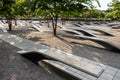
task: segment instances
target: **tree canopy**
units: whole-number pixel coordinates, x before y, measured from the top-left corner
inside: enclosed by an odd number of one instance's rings
[[[68,18],[73,17],[77,17],[81,16],[81,12],[86,11],[84,10],[88,10],[88,9],[93,7],[92,2],[93,1],[97,1],[98,3],[98,0],[0,0],[0,12],[1,10],[0,14],[5,17],[8,18],[10,18],[18,16],[24,16],[31,17],[38,16],[42,18],[50,18],[52,21],[53,25],[54,35],[56,35],[57,23],[57,19],[60,18],[64,18],[64,17]]]
[[[113,0],[111,4],[108,6],[110,7],[108,11],[109,11],[106,15],[107,18],[117,19],[115,20],[120,19],[120,1],[118,0]]]
[[[80,15],[80,12],[84,10],[84,9],[88,9],[89,6],[90,8],[92,4],[91,4],[93,0],[31,0],[33,1],[33,5],[34,5],[32,8],[33,11],[36,11],[34,10],[39,8],[43,13],[44,11],[44,14],[43,15],[51,18],[52,19],[53,27],[54,35],[56,35],[57,23],[58,16],[59,17],[72,17],[73,15],[77,17],[81,16]]]

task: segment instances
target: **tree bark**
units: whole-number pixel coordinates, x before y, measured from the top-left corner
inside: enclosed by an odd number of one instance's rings
[[[8,23],[9,31],[12,31],[12,23],[11,19],[8,19]]]
[[[17,26],[17,20],[14,16],[15,26]]]
[[[55,28],[54,26],[55,33],[54,33],[56,37],[57,33],[57,23],[58,15],[56,15],[55,20]]]
[[[52,21],[53,31],[53,35],[56,36],[57,36],[57,23],[58,15],[54,16],[56,17],[51,17]]]
[[[54,30],[54,21],[53,17],[51,17],[52,22],[52,26]]]
[[[54,19],[55,18],[51,17],[53,30],[53,35],[56,36],[55,24]]]
[[[54,27],[53,32],[54,36],[57,36],[56,32],[57,33],[56,31],[58,30],[55,28]]]
[[[49,23],[49,19],[47,17],[48,28],[50,27]]]

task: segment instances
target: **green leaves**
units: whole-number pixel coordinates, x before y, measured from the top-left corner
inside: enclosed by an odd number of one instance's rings
[[[48,16],[54,16],[58,15],[60,17],[79,17],[82,11],[83,11],[91,7],[93,7],[92,2],[93,1],[97,1],[99,5],[99,3],[98,0],[0,0],[0,14],[4,16],[12,16],[10,15],[15,16],[30,16],[28,17],[37,16],[45,17]]]
[[[57,14],[60,16],[63,14],[70,13],[68,14],[73,14],[73,12],[79,12],[83,9],[87,8],[89,6],[87,4],[91,2],[91,0],[41,0],[37,1],[39,0],[34,0],[34,5],[38,7],[36,8],[39,8],[44,11],[49,11],[49,14],[47,15],[52,14],[54,16]]]
[[[113,0],[111,4],[109,5],[110,7],[110,11],[106,14],[106,18],[119,19],[120,19],[120,1],[118,0]]]
[[[1,4],[0,9],[1,9],[0,12],[1,10],[1,15],[8,16],[12,15],[14,11],[14,8],[15,0],[1,0],[0,3]]]

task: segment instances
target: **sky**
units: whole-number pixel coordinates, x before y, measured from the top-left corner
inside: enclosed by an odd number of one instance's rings
[[[93,2],[93,4],[98,8],[96,9],[103,10],[107,10],[108,8],[107,4],[108,5],[112,0],[99,0],[101,7],[98,7],[96,2]]]

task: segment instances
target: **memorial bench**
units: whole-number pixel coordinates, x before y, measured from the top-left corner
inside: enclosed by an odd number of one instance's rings
[[[103,79],[106,76],[104,75],[109,75],[109,73],[105,73],[105,72],[108,68],[106,69],[107,66],[102,65],[98,63],[92,61],[79,57],[72,54],[66,53],[60,50],[59,50],[52,48],[49,47],[41,44],[38,44],[32,41],[25,39],[22,38],[15,35],[14,35],[7,33],[0,33],[0,39],[1,39],[9,43],[14,46],[15,46],[25,51],[30,52],[34,51],[40,54],[41,55],[43,55],[49,59],[47,60],[42,60],[45,62],[54,66],[62,64],[70,67],[67,71],[69,72],[70,73],[75,71],[73,70],[77,70],[79,73],[79,71],[83,73],[85,75],[81,77],[80,78],[80,79],[84,80],[88,79],[86,80],[103,80],[99,78],[101,78],[101,75]],[[26,54],[25,52],[21,52],[21,54]],[[69,71],[69,69],[71,69],[72,67],[72,71],[70,72]],[[112,76],[116,76],[114,73]],[[88,77],[86,78],[84,77],[89,76],[89,79]],[[117,73],[117,71],[119,70],[115,69]],[[110,78],[113,79],[113,78],[114,77]],[[60,69],[59,66],[58,68]],[[82,75],[81,73],[80,75]],[[75,76],[74,74],[73,76]],[[109,80],[108,78],[107,80]],[[51,60],[53,61],[50,61]],[[61,64],[58,64],[59,63]],[[79,78],[78,76],[77,77]]]
[[[120,47],[115,45],[114,44],[109,42],[104,39],[99,38],[95,37],[84,36],[83,34],[78,34],[78,31],[76,34],[76,31],[72,30],[69,30],[69,32],[67,34],[66,34],[62,32],[62,33],[58,31],[58,34],[66,37],[77,39],[90,40],[95,42],[103,46],[107,49],[114,52],[120,53]],[[70,31],[71,31],[72,34],[74,33],[74,35],[73,35],[70,34]],[[63,31],[64,31],[64,30],[63,29]],[[66,32],[66,31],[65,30],[65,32]]]

